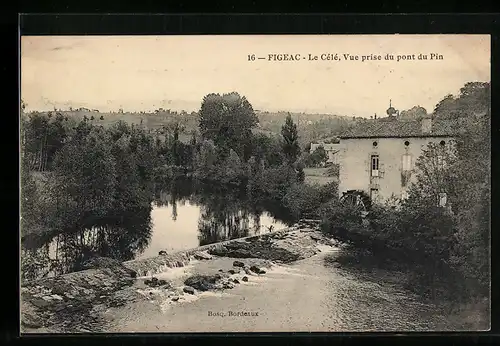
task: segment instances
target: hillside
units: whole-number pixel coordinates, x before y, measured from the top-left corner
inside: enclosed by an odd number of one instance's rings
[[[198,126],[198,115],[195,111],[190,113],[184,112],[178,112],[162,109],[154,113],[136,112],[99,112],[98,110],[78,109],[80,110],[62,111],[56,111],[64,116],[75,120],[79,120],[85,117],[91,119],[93,123],[105,126],[109,126],[120,121],[124,121],[130,124],[142,125],[148,128],[157,129],[179,122],[183,128],[180,138],[183,141],[188,140],[192,132],[197,130]],[[327,114],[290,113],[294,121],[298,126],[301,147],[315,140],[329,137],[345,130],[359,120],[349,117]],[[260,123],[254,132],[270,135],[280,135],[281,131],[281,127],[284,123],[288,112],[277,112],[255,111]]]

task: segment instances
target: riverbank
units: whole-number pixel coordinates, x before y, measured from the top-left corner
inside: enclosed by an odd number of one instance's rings
[[[206,291],[218,291],[230,289],[250,278],[264,275],[268,269],[281,263],[288,263],[313,256],[321,251],[321,245],[339,245],[335,241],[328,239],[318,230],[315,222],[305,221],[287,229],[262,235],[232,240],[204,246],[191,250],[159,255],[155,257],[121,263],[108,259],[97,259],[88,264],[85,270],[27,283],[21,289],[21,324],[23,332],[91,332],[102,331],[104,314],[108,309],[142,301],[146,301],[156,294],[171,295],[173,301],[181,301]],[[176,269],[191,266],[196,274],[180,283],[168,279],[169,273],[175,273]],[[230,258],[231,268],[226,265],[217,269],[217,259]],[[161,278],[160,273],[166,274],[167,279]]]

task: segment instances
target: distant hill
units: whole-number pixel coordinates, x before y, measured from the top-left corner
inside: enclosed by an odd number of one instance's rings
[[[52,111],[52,114],[56,112],[73,119],[79,120],[85,117],[92,119],[93,123],[105,126],[109,126],[120,121],[124,121],[130,124],[142,125],[148,128],[157,129],[179,122],[183,128],[181,135],[181,140],[187,140],[193,131],[197,131],[198,127],[198,116],[197,112],[179,112],[162,109],[152,113],[140,112],[102,112],[95,110],[81,108],[76,110],[62,110]],[[290,112],[291,116],[298,127],[300,145],[304,146],[311,142],[334,136],[338,133],[342,132],[360,120],[360,118],[356,118],[344,116],[328,114],[317,114],[295,113]],[[270,135],[281,135],[281,128],[285,121],[288,112],[278,112],[256,111],[260,123],[254,132]]]
[[[299,141],[302,147],[314,141],[332,137],[345,131],[362,118],[355,118],[346,116],[331,114],[314,114],[287,112],[277,112],[257,111],[256,113],[259,119],[259,128],[273,133],[281,134],[281,127],[284,123],[287,115],[290,114],[298,128],[299,136]]]

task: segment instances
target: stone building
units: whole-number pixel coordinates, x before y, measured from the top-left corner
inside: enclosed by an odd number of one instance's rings
[[[334,143],[322,142],[314,143],[315,142],[311,143],[310,153],[312,154],[318,147],[323,147],[327,155],[327,163],[331,163],[336,164],[338,163],[338,152],[340,151],[341,147],[340,143]]]
[[[410,184],[415,181],[415,162],[430,142],[449,148],[454,145],[454,138],[458,133],[459,122],[428,117],[416,120],[400,120],[396,118],[394,109],[390,107],[387,112],[388,117],[375,120],[365,120],[356,126],[340,136],[340,149],[337,155],[340,166],[339,177],[339,192],[341,196],[346,192],[354,190],[363,191],[368,194],[373,202],[382,202],[392,197],[404,199],[407,195]]]

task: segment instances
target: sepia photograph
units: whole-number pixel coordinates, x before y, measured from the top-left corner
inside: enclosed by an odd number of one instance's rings
[[[490,211],[491,205],[491,118],[490,71],[491,39],[489,35],[188,35],[136,36],[20,36],[19,172],[20,176],[20,333],[379,332],[489,331],[491,327]]]

